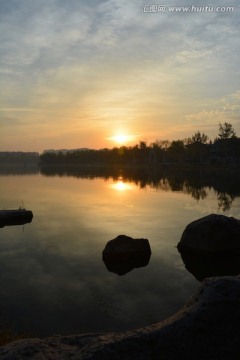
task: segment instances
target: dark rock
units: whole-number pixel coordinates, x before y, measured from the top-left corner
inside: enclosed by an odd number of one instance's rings
[[[205,279],[200,289],[177,314],[167,320],[139,330],[120,333],[87,334],[67,336],[59,336],[42,339],[33,339],[21,340],[7,345],[0,348],[0,360],[22,360],[27,359],[38,360],[42,359],[57,360],[69,359],[76,360],[143,360],[155,359],[168,360],[234,360],[239,359],[240,349],[240,326],[240,276]]]
[[[205,278],[215,276],[236,275],[240,274],[240,221],[231,217],[231,218],[221,215],[212,214],[190,223],[183,232],[181,239],[177,246],[187,270],[193,274],[197,279],[201,281]]]
[[[147,265],[150,259],[151,253],[149,242],[147,239],[134,239],[125,235],[119,235],[114,239],[109,241],[106,245],[102,253],[102,258],[108,270],[111,272],[117,273],[119,275],[123,275],[135,268],[143,267]]]
[[[177,246],[179,251],[182,253],[182,251],[211,253],[232,254],[240,253],[240,221],[232,217],[227,217],[223,215],[211,214],[190,223],[186,228],[183,233],[180,241]]]

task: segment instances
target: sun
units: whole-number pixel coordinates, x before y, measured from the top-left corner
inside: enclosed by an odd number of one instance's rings
[[[113,138],[117,143],[122,144],[128,141],[128,136],[123,134],[119,134],[113,137]]]
[[[134,135],[129,135],[122,133],[118,133],[120,134],[117,134],[111,137],[107,138],[107,139],[119,144],[122,145],[134,140],[137,137]]]

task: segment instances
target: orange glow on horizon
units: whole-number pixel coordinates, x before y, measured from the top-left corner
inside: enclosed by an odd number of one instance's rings
[[[107,137],[106,140],[109,140],[121,145],[124,145],[130,142],[135,141],[136,141],[137,137],[137,135],[128,135],[121,132],[121,133],[115,135],[110,137]]]

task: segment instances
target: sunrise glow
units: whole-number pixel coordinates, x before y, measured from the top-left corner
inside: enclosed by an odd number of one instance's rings
[[[26,1],[0,1],[1,30],[0,34],[1,50],[1,78],[5,91],[1,97],[0,116],[0,151],[34,151],[41,152],[47,149],[75,149],[82,148],[97,149],[136,145],[141,141],[152,143],[157,140],[179,140],[191,137],[198,129],[205,133],[213,140],[217,135],[218,123],[231,122],[237,134],[240,130],[239,114],[240,108],[240,87],[237,78],[239,71],[239,49],[236,45],[239,41],[239,13],[236,0],[236,10],[215,13],[200,11],[174,13],[167,11],[151,15],[151,11],[143,11],[139,1],[93,1],[85,0],[64,2],[42,0],[39,2],[30,0],[31,6],[26,6]],[[146,9],[152,8],[146,4]]]
[[[130,142],[138,140],[136,135],[129,135],[122,133],[120,133],[106,139],[109,140],[120,145],[125,145],[129,143]]]

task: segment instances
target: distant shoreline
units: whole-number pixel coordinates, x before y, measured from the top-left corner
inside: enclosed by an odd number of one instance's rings
[[[240,176],[240,164],[218,164],[198,163],[182,162],[150,163],[99,163],[72,163],[68,162],[60,163],[52,163],[50,164],[38,162],[35,163],[31,162],[14,162],[12,163],[0,162],[0,175],[2,170],[7,169],[32,169],[37,171],[43,169],[60,169],[64,170],[73,169],[95,169],[99,168],[104,169],[125,169],[129,170],[133,169],[144,170],[167,171],[165,170],[174,171],[187,171],[200,170],[206,172],[211,172],[215,171],[223,173],[231,171],[232,172],[238,172]]]

